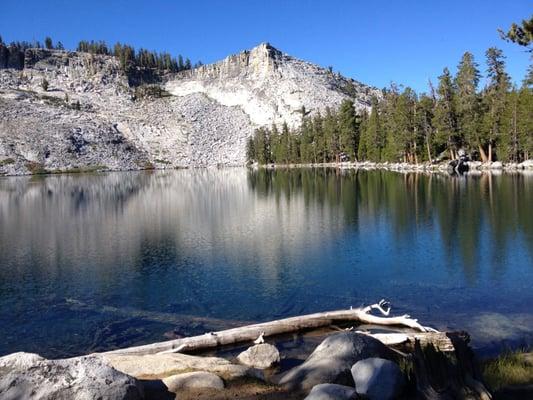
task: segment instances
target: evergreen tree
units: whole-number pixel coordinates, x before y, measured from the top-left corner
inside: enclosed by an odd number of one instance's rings
[[[257,158],[257,154],[256,156],[254,137],[252,136],[247,139],[246,148],[246,157],[249,163],[250,162],[254,162]]]
[[[474,146],[483,150],[481,138],[479,134],[480,128],[480,115],[481,111],[480,104],[480,99],[477,91],[480,77],[480,72],[472,54],[465,51],[458,66],[458,71],[455,80],[455,84],[457,91],[457,124],[461,139],[470,146]]]
[[[485,90],[484,97],[486,109],[484,124],[484,137],[488,152],[486,158],[490,163],[493,158],[493,146],[500,140],[506,141],[508,139],[500,137],[506,134],[503,129],[504,119],[504,114],[506,106],[506,95],[510,87],[510,79],[505,70],[505,64],[503,52],[499,49],[493,47],[488,49],[486,53],[488,70],[487,68],[487,74],[489,82]]]
[[[437,99],[434,116],[433,124],[435,128],[435,140],[439,146],[439,150],[445,149],[449,150],[452,159],[456,159],[456,152],[461,144],[458,137],[457,130],[457,119],[456,108],[455,89],[451,75],[448,68],[444,68],[443,73],[439,78],[439,83],[437,91]]]
[[[499,30],[500,34],[503,39],[511,41],[518,44],[522,46],[531,46],[533,43],[533,14],[529,20],[523,20],[520,26],[515,23],[512,24],[510,29],[506,32]],[[533,51],[531,48],[530,51]]]
[[[45,40],[45,45],[46,49],[53,49],[53,43],[51,38],[50,37],[46,37]]]
[[[518,99],[518,115],[517,119],[518,135],[519,150],[523,160],[529,159],[533,158],[533,90],[526,87],[522,87],[519,92]]]
[[[365,129],[361,137],[359,148],[359,158],[377,162],[381,161],[381,157],[384,141],[384,133],[380,114],[379,105],[377,98],[373,97],[371,101],[372,101],[371,111],[366,124]]]
[[[417,126],[423,137],[426,157],[427,161],[432,162],[434,153],[433,142],[434,127],[433,126],[435,103],[434,97],[423,94],[420,98],[418,104],[418,109],[416,121]]]
[[[359,122],[355,110],[353,100],[344,100],[341,104],[339,112],[339,140],[340,150],[348,155],[351,161],[355,160],[357,156],[360,132],[359,131]]]
[[[338,128],[337,117],[329,107],[326,107],[326,114],[323,121],[324,141],[325,158],[325,162],[338,162],[337,158],[339,151],[339,132]]]

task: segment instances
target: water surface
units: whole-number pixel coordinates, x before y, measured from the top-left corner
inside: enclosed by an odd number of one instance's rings
[[[521,174],[482,175],[458,177],[373,171],[342,171],[331,169],[274,171],[237,169],[205,169],[162,172],[135,172],[0,179],[0,355],[16,351],[32,351],[50,357],[61,357],[162,340],[172,336],[196,334],[236,324],[359,305],[388,297],[397,313],[409,313],[424,322],[442,329],[466,329],[473,335],[475,347],[486,349],[533,344],[533,176]]]

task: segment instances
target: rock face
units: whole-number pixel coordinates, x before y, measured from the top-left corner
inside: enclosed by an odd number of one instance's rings
[[[313,113],[322,110],[327,106],[334,107],[340,105],[341,101],[350,96],[356,98],[356,108],[361,109],[369,107],[372,95],[380,95],[377,90],[313,64],[296,59],[276,49],[267,43],[263,43],[253,49],[230,56],[218,63],[205,66],[179,74],[176,79],[169,80],[165,87],[171,93],[178,96],[184,96],[194,93],[203,93],[223,105],[241,107],[254,125],[260,126],[286,122],[291,126],[300,124],[302,106]]]
[[[405,380],[401,371],[397,364],[391,361],[379,358],[369,358],[356,362],[351,369],[352,376],[354,380],[357,393],[364,396],[370,400],[392,400],[397,398],[401,393],[405,384]]]
[[[280,384],[291,390],[297,390],[308,391],[316,385],[324,383],[333,383],[350,386],[355,386],[350,369],[357,361],[371,357],[378,357],[392,360],[396,357],[395,353],[379,341],[366,335],[354,332],[343,332],[328,337],[317,347],[304,363],[287,372],[280,380]]]
[[[224,389],[224,383],[220,377],[212,373],[198,371],[200,372],[193,372],[174,375],[163,379],[163,382],[167,387],[170,392],[178,393],[180,390],[195,389],[214,389],[219,390]]]
[[[249,348],[245,351],[239,354],[237,358],[242,364],[253,367],[261,369],[269,368],[276,364],[280,362],[280,355],[278,349],[274,346],[270,344],[264,343],[253,346]]]
[[[21,353],[15,353],[10,355],[0,358],[0,398],[4,400],[26,399],[47,400],[88,400],[93,399],[112,400],[116,399],[131,400],[143,399],[142,389],[135,379],[112,368],[99,357],[95,356],[89,356],[60,360],[46,360],[35,354]]]
[[[25,69],[0,69],[0,175],[13,175],[48,171],[97,168],[116,170],[193,166],[242,165],[245,161],[246,140],[257,127],[285,121],[294,126],[300,123],[302,105],[312,115],[328,107],[337,107],[343,99],[353,98],[357,108],[367,108],[372,95],[381,95],[378,90],[282,53],[266,43],[253,49],[231,56],[220,62],[176,74],[167,75],[154,96],[147,91],[131,87],[116,58],[108,56],[54,50],[30,49],[25,52]],[[48,81],[48,89],[44,89],[42,83]]]
[[[305,400],[352,400],[357,399],[357,394],[354,388],[347,386],[335,384],[320,384],[313,387],[313,388]]]

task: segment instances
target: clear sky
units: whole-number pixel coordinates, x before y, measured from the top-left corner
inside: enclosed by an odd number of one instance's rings
[[[160,51],[165,50],[175,55],[180,53],[194,61],[211,62],[266,41],[290,55],[325,66],[330,66],[345,75],[381,88],[393,81],[410,86],[419,91],[426,91],[428,78],[435,81],[445,65],[454,71],[463,52],[471,50],[484,72],[484,51],[491,46],[499,46],[507,56],[507,69],[515,82],[521,82],[529,63],[529,55],[519,46],[506,43],[499,38],[496,28],[506,28],[514,21],[518,22],[533,14],[533,0],[450,0],[446,1],[424,0],[368,1],[344,0],[193,0],[185,1],[93,0],[89,1],[69,0],[0,0],[0,34],[6,42],[14,40],[43,40],[47,34],[55,41],[60,39],[67,48],[74,48],[80,39],[105,40],[109,45],[117,41]]]

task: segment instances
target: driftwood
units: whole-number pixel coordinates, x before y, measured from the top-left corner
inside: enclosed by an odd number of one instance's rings
[[[408,315],[389,317],[391,309],[389,303],[383,300],[378,303],[365,307],[345,310],[317,313],[244,326],[200,335],[111,351],[105,354],[134,354],[138,355],[149,354],[194,351],[247,342],[260,341],[265,337],[331,326],[336,323],[351,321],[363,324],[386,326],[395,326],[408,327],[420,333],[414,334],[410,333],[392,334],[378,334],[372,335],[387,345],[396,346],[414,343],[416,339],[426,343],[432,343],[444,352],[453,350],[453,345],[445,333],[441,333],[431,328],[423,326]],[[378,310],[383,316],[371,315],[372,310]]]

